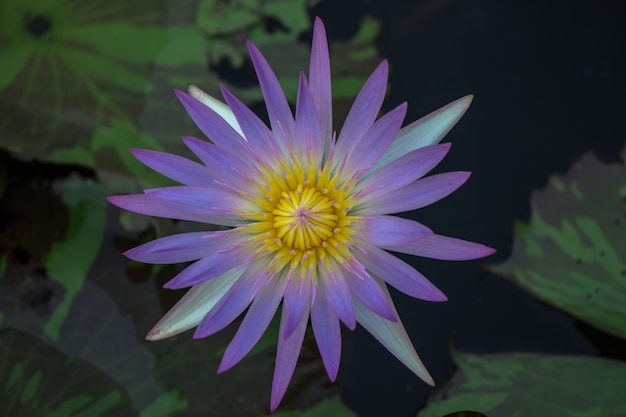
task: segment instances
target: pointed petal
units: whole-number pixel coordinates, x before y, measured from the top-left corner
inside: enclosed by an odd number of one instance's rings
[[[214,252],[188,266],[179,273],[164,285],[164,288],[171,289],[181,289],[212,279],[237,266],[245,264],[246,260],[253,256],[255,249],[246,246],[238,247],[228,247],[226,241],[219,251]]]
[[[260,289],[250,307],[237,332],[228,346],[223,357],[217,373],[221,373],[229,369],[240,361],[257,343],[267,328],[275,314],[282,297],[287,278],[283,276],[274,279]]]
[[[352,330],[356,327],[356,321],[351,292],[341,267],[338,265],[333,265],[332,271],[326,271],[322,268],[320,279],[324,288],[324,294],[327,302],[330,307],[345,325]]]
[[[214,143],[223,148],[227,149],[232,148],[236,144],[243,139],[239,133],[233,129],[231,125],[226,121],[217,113],[194,98],[179,90],[174,90],[177,96],[184,107],[199,129]]]
[[[440,142],[443,138],[461,118],[468,108],[473,99],[473,95],[468,95],[453,102],[425,116],[401,129],[396,139],[379,161],[375,169],[382,167],[416,149],[436,144]]]
[[[143,194],[120,195],[106,197],[109,202],[123,209],[146,215],[182,220],[186,220],[228,226],[236,226],[242,222],[242,217],[234,212],[241,208],[240,203],[246,204],[244,200],[236,196],[228,190],[220,190],[202,187],[180,186],[182,187],[166,187],[159,189],[148,190]],[[215,207],[214,204],[220,204],[222,207]]]
[[[341,353],[341,335],[338,317],[330,307],[326,300],[323,288],[318,287],[318,295],[311,309],[311,322],[313,331],[321,357],[330,380],[334,382],[338,371]]]
[[[277,145],[274,143],[275,139],[270,130],[260,118],[251,110],[224,87],[222,85],[221,90],[226,101],[234,113],[244,133],[250,149],[253,153],[258,154],[263,159],[269,158],[274,159],[277,154]],[[281,146],[285,150],[286,148],[283,143]]]
[[[404,244],[418,240],[433,234],[432,230],[425,226],[415,221],[402,218],[396,216],[380,215],[378,216],[363,216],[354,221],[354,228],[358,237],[374,245],[379,246]]]
[[[191,137],[183,137],[183,141],[188,148],[208,167],[214,178],[218,179],[222,182],[230,185],[234,188],[242,191],[247,190],[250,183],[249,178],[243,175],[251,171],[250,166],[241,159],[241,152],[238,156],[212,143]]]
[[[381,108],[386,91],[388,68],[388,64],[385,59],[379,65],[366,82],[357,96],[341,130],[335,150],[336,161],[342,161],[345,156],[359,143],[365,133],[373,124]]]
[[[314,24],[309,73],[309,80],[310,90],[313,94],[313,100],[318,111],[321,124],[321,131],[324,140],[329,141],[332,136],[332,102],[331,79],[328,46],[324,25],[319,17],[316,17]]]
[[[281,321],[273,379],[270,406],[272,412],[277,408],[285,393],[294,371],[301,349],[305,332],[307,327],[309,312],[308,305],[305,313],[291,335],[287,336],[285,327],[287,319],[286,314],[286,308],[282,312]]]
[[[409,369],[429,385],[434,385],[434,381],[423,364],[416,352],[396,311],[392,304],[396,320],[392,321],[387,320],[374,313],[358,301],[354,304],[358,322],[384,346],[391,353]],[[382,285],[383,291],[389,296],[388,290]]]
[[[419,180],[411,184],[393,191],[371,199],[365,199],[355,207],[355,214],[361,214],[372,215],[398,213],[414,210],[427,206],[449,195],[461,186],[470,176],[470,172],[448,172],[430,176]]]
[[[286,337],[290,337],[297,327],[305,313],[308,313],[311,303],[311,285],[310,280],[297,278],[290,280],[288,285],[285,290],[284,299],[284,309],[286,313],[284,327]]]
[[[179,156],[167,153],[155,151],[139,149],[130,149],[130,152],[140,161],[155,171],[165,176],[185,185],[191,185],[202,186],[212,183],[213,177],[208,169],[202,165]]]
[[[207,231],[205,232],[199,232],[183,233],[160,238],[126,251],[124,255],[133,260],[140,262],[156,264],[170,264],[190,261],[199,259],[207,256],[216,251],[221,250],[234,244],[232,231]]]
[[[395,320],[396,318],[394,314],[392,301],[390,297],[384,293],[374,279],[366,275],[356,277],[347,277],[346,280],[351,290],[354,297],[353,300],[357,300],[366,307],[378,315],[388,320]]]
[[[218,302],[237,280],[243,271],[236,272],[230,271],[225,273],[221,276],[209,281],[204,282],[193,287],[183,296],[149,332],[146,337],[146,340],[153,341],[164,339],[183,332],[197,326],[206,314],[213,309]]]
[[[405,116],[407,105],[403,103],[377,120],[365,133],[361,140],[354,146],[347,159],[346,166],[348,175],[363,173],[373,167],[395,138]]]
[[[308,152],[312,151],[314,160],[321,161],[323,157],[324,149],[324,137],[320,128],[320,117],[317,110],[303,74],[301,72],[300,77],[296,107],[296,114],[295,127],[296,131],[295,140],[299,150],[304,156],[308,156]]]
[[[286,133],[288,138],[293,138],[295,132],[293,115],[280,85],[274,73],[265,59],[258,49],[252,42],[248,41],[248,48],[261,88],[264,97],[270,123],[273,131],[278,132],[282,129]]]
[[[195,85],[189,84],[187,89],[189,94],[194,98],[212,110],[225,120],[236,132],[243,136],[243,133],[234,115],[229,106],[217,99],[206,93]]]
[[[444,157],[447,153],[450,147],[450,142],[418,149],[407,154],[401,157],[377,171],[376,175],[372,175],[374,169],[370,170],[362,181],[360,181],[355,190],[356,193],[364,189],[369,199],[392,191],[409,184],[422,177],[438,164]]]
[[[443,260],[468,260],[486,257],[496,252],[495,249],[489,247],[481,244],[436,234],[420,240],[406,244],[389,246],[383,248],[398,252],[410,254],[417,256]]]
[[[245,270],[238,280],[220,300],[215,306],[202,320],[198,326],[194,334],[194,338],[201,338],[209,336],[223,329],[234,320],[246,309],[262,286],[264,285],[268,278],[265,269],[268,263],[266,259],[260,259],[251,263]]]
[[[355,250],[355,257],[366,267],[369,272],[405,294],[424,300],[437,302],[446,301],[447,297],[425,277],[415,269],[398,258],[376,247],[365,242],[359,242],[366,254]]]

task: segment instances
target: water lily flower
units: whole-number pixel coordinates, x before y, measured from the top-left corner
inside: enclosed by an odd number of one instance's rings
[[[473,97],[466,96],[402,128],[406,102],[377,119],[386,91],[388,64],[384,60],[373,72],[358,95],[337,137],[332,129],[331,85],[328,48],[323,22],[315,19],[308,79],[301,73],[294,116],[274,73],[258,49],[249,41],[248,48],[265,100],[270,128],[225,88],[221,87],[225,103],[191,86],[188,93],[175,92],[192,119],[211,142],[189,137],[182,139],[202,164],[167,153],[135,149],[131,151],[142,163],[183,185],[144,190],[144,194],[113,196],[108,200],[120,208],[147,215],[226,226],[225,230],[186,233],[160,238],[130,250],[124,254],[135,261],[164,264],[194,261],[164,286],[173,289],[192,287],[149,333],[147,340],[163,339],[195,327],[195,339],[215,334],[248,310],[231,342],[225,351],[218,372],[226,371],[240,361],[260,339],[282,302],[280,326],[270,405],[272,411],[279,405],[294,371],[309,320],[328,376],[334,382],[338,371],[341,350],[340,323],[353,330],[358,322],[415,374],[429,384],[434,382],[417,354],[399,318],[387,288],[387,283],[407,295],[429,301],[446,301],[446,296],[411,266],[387,251],[445,260],[469,260],[490,255],[494,250],[483,245],[435,234],[431,229],[413,220],[390,215],[422,208],[449,195],[468,179],[468,172],[451,172],[423,177],[445,157],[450,144],[437,144],[465,112]]]

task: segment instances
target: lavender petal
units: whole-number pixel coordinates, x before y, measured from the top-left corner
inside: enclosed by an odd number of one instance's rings
[[[384,249],[424,257],[442,260],[451,260],[455,261],[476,259],[486,257],[494,253],[495,249],[489,247],[482,244],[472,242],[450,237],[435,234],[417,241],[401,245],[385,246]]]
[[[415,269],[398,258],[376,247],[365,242],[358,242],[367,253],[366,255],[360,252],[355,253],[356,258],[366,267],[368,271],[380,279],[402,292],[413,297],[429,301],[433,301],[437,302],[446,301],[447,297],[425,277]]]
[[[448,172],[430,176],[419,180],[411,184],[377,197],[366,199],[361,203],[355,207],[354,213],[362,215],[373,215],[399,213],[418,209],[438,201],[452,193],[462,185],[470,176],[470,172]]]

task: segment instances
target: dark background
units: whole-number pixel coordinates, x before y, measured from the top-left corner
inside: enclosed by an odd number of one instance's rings
[[[468,182],[455,194],[414,214],[414,218],[432,227],[435,232],[486,243],[499,251],[484,261],[454,263],[405,257],[449,296],[447,304],[429,304],[392,292],[399,312],[419,353],[440,389],[455,371],[449,348],[478,352],[529,351],[535,352],[600,354],[624,359],[624,343],[586,327],[560,311],[544,305],[500,277],[484,271],[481,264],[503,262],[511,252],[514,220],[529,220],[531,191],[544,187],[550,175],[564,173],[583,153],[591,151],[604,161],[617,161],[626,138],[624,116],[626,109],[626,4],[620,1],[524,1],[454,0],[406,1],[386,0],[363,4],[357,1],[325,2],[315,10],[325,21],[330,39],[348,36],[362,13],[370,13],[383,21],[378,52],[390,61],[390,91],[385,104],[387,110],[406,100],[409,104],[407,123],[465,94],[476,95],[467,114],[445,139],[454,145],[437,171],[468,170],[473,173]],[[424,404],[425,396],[434,391],[414,376],[361,328],[353,333],[345,331],[339,386],[345,402],[361,416],[411,416]]]

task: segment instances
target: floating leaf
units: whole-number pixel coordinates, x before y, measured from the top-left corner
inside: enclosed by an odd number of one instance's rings
[[[616,417],[626,415],[626,398],[623,393],[626,382],[626,364],[614,360],[592,357],[547,355],[524,353],[512,353],[483,355],[460,353],[455,356],[459,369],[448,386],[429,399],[427,407],[419,413],[417,417],[439,417],[457,410],[467,409],[476,410],[490,417],[507,416]]]
[[[337,396],[324,400],[309,409],[300,411],[298,410],[279,412],[272,414],[273,417],[326,417],[330,416],[335,417],[356,417],[356,413],[349,409],[342,401],[340,397]]]
[[[140,126],[145,135],[155,137],[162,147],[181,147],[179,130],[163,128],[171,125],[162,121],[153,129],[141,125],[147,99],[159,101],[153,105],[160,109],[161,120],[180,120],[183,114],[171,91],[175,85],[184,89],[185,84],[206,75],[205,63],[206,42],[196,28],[193,16],[197,1],[180,1],[174,12],[165,0],[142,0],[130,2],[122,0],[95,0],[88,3],[65,0],[38,1],[34,0],[5,0],[0,5],[0,88],[0,146],[8,149],[23,159],[49,160],[61,163],[76,163],[93,168],[98,161],[92,153],[99,138],[96,130],[120,126]],[[179,84],[179,78],[172,78],[176,73],[189,79]],[[160,100],[163,88],[168,91],[167,100]],[[103,167],[115,171],[118,167],[109,163]]]
[[[0,335],[0,410],[1,416],[22,417],[38,416],[55,417],[113,417],[138,415],[133,410],[123,388],[96,367],[86,362],[70,358],[34,337],[16,330],[1,330]]]
[[[62,302],[58,305],[46,326],[45,331],[47,335],[56,340],[59,335],[60,328],[67,315],[73,299],[83,286],[89,269],[99,251],[104,233],[106,206],[105,194],[102,187],[88,180],[83,180],[77,177],[72,177],[61,183],[62,200],[67,205],[69,213],[69,224],[65,238],[51,247],[46,264],[48,274],[51,279],[59,283],[65,289],[65,296]]]
[[[513,252],[510,258],[503,263],[492,267],[495,272],[505,275],[514,282],[543,300],[602,330],[626,339],[626,167],[622,164],[603,164],[590,154],[586,154],[565,176],[556,176],[551,178],[545,190],[532,194],[532,216],[529,224],[518,222],[515,226],[515,238]]]
[[[211,64],[217,64],[224,59],[229,60],[233,67],[238,68],[242,66],[248,55],[246,40],[249,39],[262,49],[265,44],[277,42],[288,44],[296,44],[301,33],[310,29],[312,24],[306,11],[320,0],[203,0],[199,8],[198,17],[198,24],[209,39],[209,55]],[[308,68],[306,64],[299,69]]]

